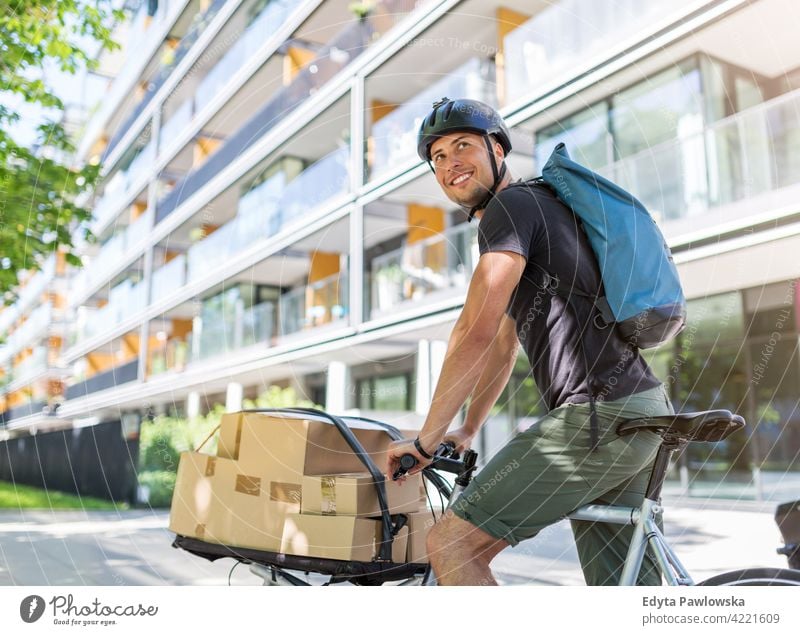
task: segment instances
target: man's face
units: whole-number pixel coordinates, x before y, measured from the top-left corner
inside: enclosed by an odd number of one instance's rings
[[[485,197],[487,192],[493,186],[494,177],[485,142],[481,136],[467,132],[453,132],[439,138],[431,146],[431,159],[437,181],[448,198],[459,205],[470,208],[475,206]],[[497,143],[493,143],[498,169],[503,158],[501,146]]]

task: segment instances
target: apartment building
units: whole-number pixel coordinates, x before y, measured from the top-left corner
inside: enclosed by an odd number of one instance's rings
[[[752,422],[748,434],[714,448],[694,448],[682,458],[682,476],[741,483],[738,489],[776,493],[797,470],[800,441],[797,280],[800,264],[800,57],[791,27],[799,12],[790,0],[557,0],[384,0],[354,4],[346,0],[162,0],[142,3],[130,22],[124,63],[80,138],[76,162],[102,162],[103,179],[90,200],[97,243],[84,246],[84,268],[74,271],[56,259],[27,283],[17,304],[0,313],[0,330],[10,334],[0,352],[3,434],[11,448],[56,431],[115,426],[130,441],[141,418],[160,412],[199,413],[220,402],[233,410],[271,384],[287,386],[333,412],[352,410],[408,425],[422,422],[477,255],[475,227],[442,194],[414,151],[417,125],[435,99],[444,96],[482,99],[498,107],[513,129],[512,173],[524,179],[537,174],[556,142],[565,141],[573,157],[624,185],[647,204],[671,244],[689,300],[690,325],[676,343],[647,354],[681,409],[731,408]],[[544,411],[522,358],[478,446],[486,455]]]

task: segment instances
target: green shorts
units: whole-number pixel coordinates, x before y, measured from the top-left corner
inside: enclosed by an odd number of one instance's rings
[[[552,411],[531,427],[515,437],[482,468],[452,507],[453,513],[494,537],[505,540],[512,546],[535,535],[544,528],[559,521],[576,508],[591,503],[639,506],[643,499],[653,461],[661,441],[658,435],[647,430],[622,437],[616,436],[615,429],[620,420],[673,413],[666,389],[663,385],[611,402],[596,401],[599,428],[599,446],[593,453],[590,449],[590,404],[566,404]],[[631,526],[571,521],[586,584],[617,584],[633,530]],[[654,562],[648,554],[639,577],[639,584],[659,585],[661,581]]]

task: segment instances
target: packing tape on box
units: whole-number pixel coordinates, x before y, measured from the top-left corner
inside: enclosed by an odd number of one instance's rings
[[[301,501],[301,488],[299,484],[294,483],[276,482],[270,482],[270,500],[276,502],[295,503],[299,504]]]
[[[321,513],[324,515],[336,515],[336,477],[323,477],[320,479],[321,487]]]
[[[259,478],[246,475],[237,475],[236,479],[235,490],[241,493],[254,496],[259,496],[261,492],[261,479]]]

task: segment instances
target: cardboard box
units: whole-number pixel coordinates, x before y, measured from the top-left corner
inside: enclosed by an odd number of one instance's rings
[[[280,549],[286,515],[300,512],[300,489],[298,485],[269,479],[266,475],[247,474],[237,461],[196,453],[182,453],[172,504],[169,528],[176,533],[209,542],[276,552]]]
[[[367,516],[379,516],[381,512],[378,500],[377,490],[369,473],[358,473],[317,476],[304,476],[302,483],[302,498],[301,513],[309,514]],[[413,512],[419,510],[419,492],[422,479],[418,473],[409,477],[404,484],[387,479],[385,483],[388,509],[391,514]]]
[[[213,515],[216,495],[213,490],[213,479],[216,457],[193,452],[186,452],[181,454],[170,512],[169,529],[177,534],[206,540],[207,524]]]
[[[228,459],[237,460],[239,457],[239,451],[241,440],[241,434],[243,413],[239,412],[227,413],[222,415],[220,426],[217,452],[217,456]]]
[[[295,514],[286,517],[281,548],[282,554],[365,562],[372,561],[379,551],[382,525],[380,521],[350,516],[328,516]],[[404,563],[407,550],[408,527],[403,527],[393,541],[392,548],[392,558],[394,562]]]
[[[408,513],[408,526],[409,530],[408,539],[408,548],[407,561],[411,563],[427,563],[428,561],[426,542],[428,532],[435,523],[434,517],[430,510]]]
[[[267,471],[283,482],[301,483],[303,475],[320,475],[365,472],[365,467],[333,424],[323,419],[305,418],[258,413],[244,413],[241,422],[241,437],[237,458],[247,472],[256,473]],[[383,428],[374,424],[349,420],[350,428],[380,470],[384,470],[387,462],[386,450],[392,439]],[[415,436],[415,431],[400,431],[409,436]]]

